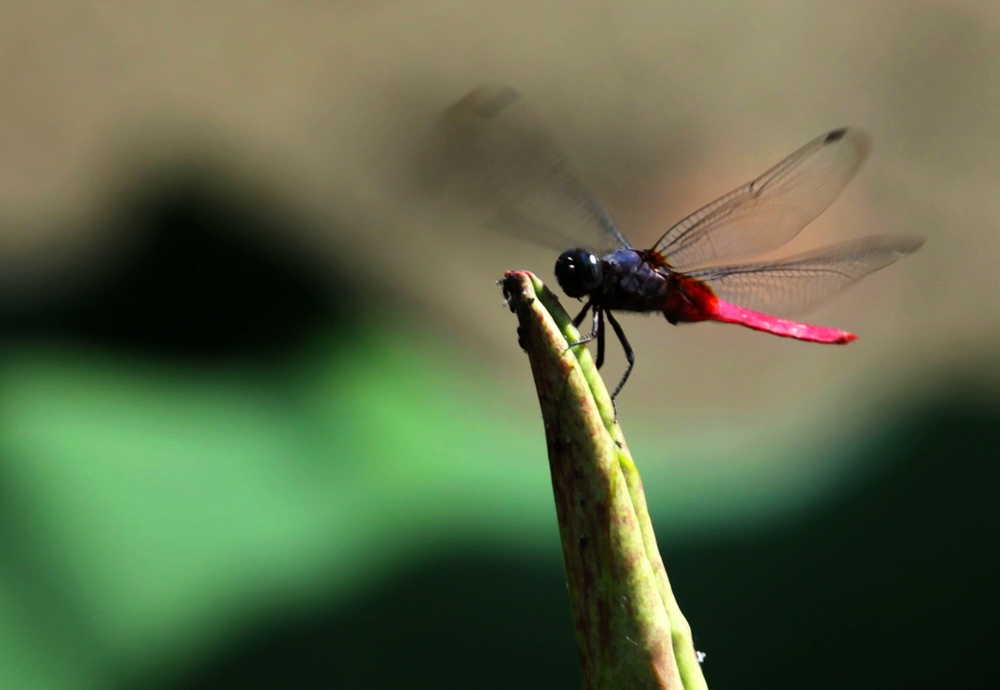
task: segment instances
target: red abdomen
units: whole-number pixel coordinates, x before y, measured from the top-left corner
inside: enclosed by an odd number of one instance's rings
[[[669,282],[669,287],[662,310],[668,321],[673,324],[681,322],[696,322],[712,319],[716,311],[715,307],[718,300],[712,289],[700,281],[671,271]]]

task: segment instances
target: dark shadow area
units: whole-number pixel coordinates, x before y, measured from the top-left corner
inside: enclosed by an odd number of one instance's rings
[[[319,611],[307,619],[283,622],[244,641],[183,682],[164,687],[194,689],[414,688],[453,687],[503,690],[524,687],[575,689],[581,687],[564,575],[559,567],[546,569],[484,557],[449,560],[432,564],[346,609]],[[143,680],[127,687],[137,689],[151,686]]]
[[[759,688],[779,689],[995,687],[1000,668],[996,653],[1000,604],[994,593],[1000,578],[1000,462],[1000,417],[995,394],[961,391],[916,410],[861,446],[864,460],[886,470],[797,523],[754,536],[709,542],[694,548],[665,550],[668,568],[685,613],[694,627],[698,649],[708,652],[706,672],[712,690]],[[580,688],[580,681],[562,570],[458,555],[425,568],[345,609],[318,610],[309,620],[275,621],[170,688],[189,690],[216,688]],[[141,681],[128,688],[149,687]]]
[[[123,244],[118,262],[79,290],[38,306],[0,310],[0,337],[48,338],[85,344],[107,352],[211,365],[246,360],[282,362],[317,333],[332,328],[347,341],[364,325],[363,313],[383,295],[361,301],[357,288],[316,275],[316,268],[267,242],[286,234],[288,218],[246,190],[232,189],[200,171],[179,170],[125,192],[115,220]],[[527,675],[552,687],[576,687],[578,674],[563,573],[558,568],[545,571],[489,559],[482,561],[438,564],[348,611],[337,609],[332,627],[329,611],[265,632],[204,671],[200,681],[207,687],[317,687],[344,684],[379,685],[402,670],[411,678],[438,678],[445,672],[477,687],[506,688],[524,683]],[[0,571],[19,584],[18,596],[30,606],[33,624],[69,645],[84,649],[98,667],[106,651],[61,574],[53,570],[50,552],[36,559],[35,549],[50,537],[32,532],[31,506],[24,506],[0,455]],[[429,620],[437,630],[452,630],[435,655],[417,641],[426,640]],[[342,655],[362,664],[329,665]],[[132,687],[153,687],[154,678],[141,678]],[[358,668],[368,668],[369,678],[357,679]]]
[[[828,689],[839,688],[995,688],[1000,674],[1000,660],[994,651],[1000,640],[1000,601],[995,594],[1000,577],[1000,420],[996,396],[968,389],[928,406],[871,441],[865,454],[874,462],[890,461],[886,472],[813,516],[789,528],[751,540],[735,540],[690,552],[665,554],[686,614],[695,627],[699,647],[709,653],[707,670],[712,688]]]
[[[76,292],[41,308],[0,314],[0,334],[40,335],[86,341],[98,347],[163,357],[210,361],[234,357],[281,357],[291,352],[323,326],[334,326],[347,335],[360,311],[358,290],[318,275],[318,267],[298,257],[276,239],[289,235],[288,224],[296,221],[249,189],[230,189],[203,172],[178,170],[153,184],[140,185],[125,194],[126,201],[116,215],[125,247],[120,260],[109,272]]]
[[[318,268],[273,241],[288,232],[289,213],[244,189],[230,188],[202,170],[178,170],[151,183],[122,191],[122,204],[115,214],[116,231],[123,243],[117,261],[107,271],[71,293],[20,309],[16,304],[0,311],[0,338],[38,338],[82,344],[110,353],[217,366],[248,362],[281,364],[320,333],[337,332],[347,343],[362,325],[358,293],[351,287],[317,275]],[[31,630],[53,646],[79,650],[99,666],[106,651],[92,626],[93,614],[81,607],[78,591],[53,564],[52,539],[37,501],[22,484],[24,478],[10,472],[4,448],[0,448],[0,574],[17,587],[17,609],[11,617],[23,617]]]

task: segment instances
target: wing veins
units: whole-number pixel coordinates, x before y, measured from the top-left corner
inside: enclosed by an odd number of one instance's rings
[[[699,209],[667,230],[654,247],[672,266],[680,267],[706,264],[767,251],[788,242],[832,203],[857,171],[871,148],[870,137],[858,128],[834,130],[818,137],[800,148],[758,177]]]
[[[862,238],[777,260],[707,268],[684,272],[689,276],[704,281],[723,299],[747,308],[774,311],[796,311],[827,299],[869,274],[886,266],[919,248],[924,241],[918,237],[882,235]]]

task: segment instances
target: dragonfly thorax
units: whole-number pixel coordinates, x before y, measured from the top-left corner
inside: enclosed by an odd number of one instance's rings
[[[558,259],[555,266],[555,275],[560,286],[569,297],[578,298],[588,295],[602,284],[603,274],[601,262],[597,256],[583,249],[576,248],[563,252]]]

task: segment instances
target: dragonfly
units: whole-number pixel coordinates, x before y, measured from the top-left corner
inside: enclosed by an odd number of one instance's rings
[[[439,116],[435,133],[450,161],[451,171],[479,201],[488,201],[493,222],[564,250],[555,263],[555,277],[567,296],[585,301],[573,323],[578,329],[590,313],[592,331],[569,346],[597,341],[596,368],[604,366],[607,322],[624,350],[627,367],[612,395],[613,401],[623,389],[635,365],[635,355],[615,312],[661,313],[670,324],[710,321],[735,324],[770,334],[814,343],[845,344],[857,339],[851,332],[792,320],[786,316],[816,305],[870,274],[917,250],[925,240],[916,236],[883,234],[865,237],[774,260],[746,260],[783,246],[831,205],[858,170],[872,149],[871,136],[856,127],[832,129],[802,146],[755,179],[709,203],[666,230],[652,248],[635,249],[594,195],[581,183],[554,137],[514,89],[506,86],[479,86]]]

